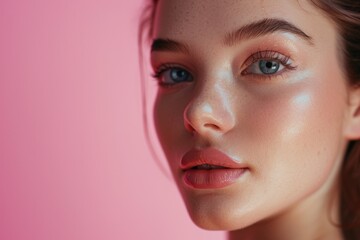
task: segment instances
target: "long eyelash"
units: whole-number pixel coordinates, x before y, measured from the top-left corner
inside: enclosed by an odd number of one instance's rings
[[[173,64],[162,64],[154,70],[154,71],[151,75],[151,76],[156,82],[158,86],[165,88],[169,88],[175,84],[170,83],[166,83],[162,82],[160,78],[161,78],[163,73],[168,70],[177,66]]]
[[[150,75],[156,80],[160,80],[159,79],[165,71],[169,70],[170,69],[175,67],[175,65],[171,64],[165,64],[161,65],[153,71],[155,72]]]
[[[280,62],[285,67],[291,70],[296,69],[296,66],[292,66],[292,64],[293,63],[289,62],[290,57],[288,56],[286,56],[278,52],[274,51],[264,50],[266,51],[259,51],[251,55],[248,61],[246,62],[251,62],[247,65],[249,65],[256,62],[256,61],[264,59],[272,60],[276,60]]]

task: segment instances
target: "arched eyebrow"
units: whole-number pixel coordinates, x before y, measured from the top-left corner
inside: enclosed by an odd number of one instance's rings
[[[311,37],[302,31],[302,30],[291,23],[285,20],[273,18],[267,18],[245,25],[234,31],[226,34],[223,40],[224,45],[229,47],[235,45],[245,39],[255,38],[258,37],[276,32],[287,32],[295,35],[299,37],[303,40],[310,45],[314,45]],[[158,38],[153,41],[151,48],[151,52],[159,51],[163,51],[180,52],[186,54],[190,54],[189,48],[187,45],[174,40]]]
[[[246,25],[241,27],[235,31],[232,32],[225,35],[225,37],[223,41],[224,45],[228,46],[232,46],[244,39],[254,38],[269,34],[276,32],[287,32],[296,35],[307,42],[309,45],[313,45],[312,38],[301,30],[301,29],[297,27],[291,23],[285,20],[272,18],[266,18]]]
[[[157,51],[161,51],[180,52],[185,54],[189,54],[190,53],[189,48],[186,44],[178,42],[174,40],[168,39],[164,39],[158,38],[153,41],[151,47],[151,52]]]

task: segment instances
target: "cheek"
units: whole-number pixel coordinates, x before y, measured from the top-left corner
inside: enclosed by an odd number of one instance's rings
[[[255,175],[259,181],[266,182],[267,186],[271,184],[287,191],[293,189],[295,196],[300,189],[306,188],[308,192],[313,191],[325,181],[339,156],[343,140],[342,135],[344,113],[346,105],[346,91],[342,79],[328,76],[316,76],[301,83],[271,94],[261,100],[252,100],[253,105],[246,106],[248,114],[243,119],[243,136],[238,136],[244,144],[247,154],[246,158],[254,163]]]

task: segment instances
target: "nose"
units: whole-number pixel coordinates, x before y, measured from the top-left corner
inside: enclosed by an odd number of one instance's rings
[[[187,105],[184,111],[184,124],[186,129],[191,133],[195,133],[207,137],[224,134],[230,131],[235,125],[235,113],[232,109],[231,95],[228,90],[218,85],[212,85],[202,89],[194,94],[194,96]]]

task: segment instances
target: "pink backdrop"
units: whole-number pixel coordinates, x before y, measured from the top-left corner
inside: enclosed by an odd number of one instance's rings
[[[1,0],[0,5],[0,240],[32,239],[41,240],[106,239],[169,239],[173,240],[194,239],[224,239],[224,233],[204,231],[194,226],[188,216],[174,184],[164,176],[150,157],[143,135],[136,39],[136,29],[142,1],[106,0],[99,1],[89,0]]]

